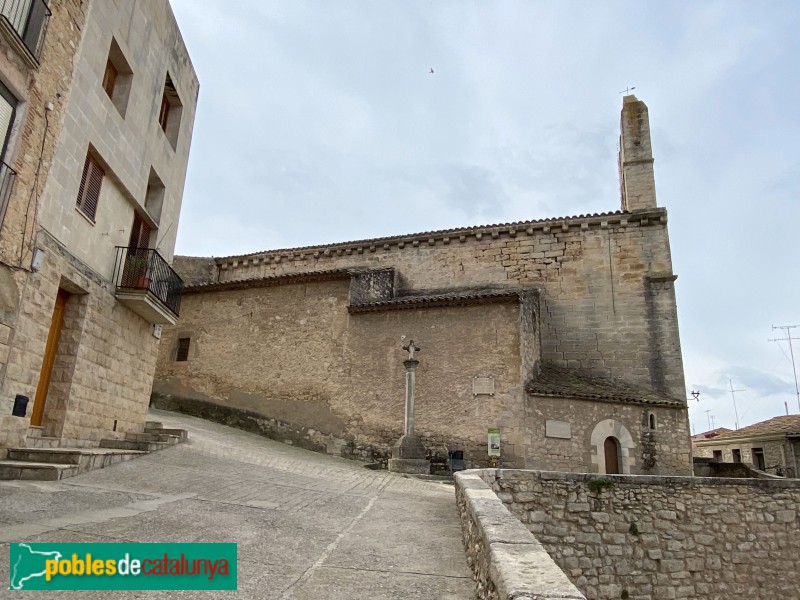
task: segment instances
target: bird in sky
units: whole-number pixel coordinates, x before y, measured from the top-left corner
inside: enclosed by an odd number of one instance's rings
[[[429,73],[432,74],[434,73],[434,70],[431,66]]]

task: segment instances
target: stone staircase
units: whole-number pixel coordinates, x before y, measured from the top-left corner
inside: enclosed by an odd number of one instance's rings
[[[188,439],[188,431],[181,429],[165,429],[161,423],[149,421],[145,425],[144,433],[127,433],[125,439],[102,439],[98,448],[58,448],[58,438],[48,438],[41,436],[41,428],[31,427],[40,431],[38,435],[33,431],[29,436],[30,448],[9,448],[7,459],[0,461],[0,480],[58,480],[77,475],[90,470],[102,468],[180,443]],[[51,445],[55,439],[55,446]]]

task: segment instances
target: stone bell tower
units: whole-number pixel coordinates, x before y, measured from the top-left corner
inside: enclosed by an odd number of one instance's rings
[[[635,95],[623,96],[623,106],[621,114],[619,158],[618,156],[621,197],[621,207],[623,211],[632,211],[657,207],[655,188],[652,151],[648,110],[644,102],[637,99]]]

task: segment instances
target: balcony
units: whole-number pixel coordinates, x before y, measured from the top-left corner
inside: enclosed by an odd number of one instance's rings
[[[40,58],[51,13],[45,0],[0,0],[0,31],[28,66],[32,68],[38,67]]]
[[[116,247],[116,258],[113,279],[116,289],[116,296],[118,300],[150,323],[175,325],[178,319],[183,285],[182,280],[166,261],[155,249],[141,248]]]
[[[0,161],[0,226],[2,226],[7,208],[12,188],[14,184],[17,174],[14,170],[4,162]]]

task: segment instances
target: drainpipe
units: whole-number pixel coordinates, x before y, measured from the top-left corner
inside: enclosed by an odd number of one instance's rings
[[[793,476],[798,479],[797,463],[797,459],[795,451],[794,444],[791,439],[787,438],[791,451],[792,458],[793,464]]]

